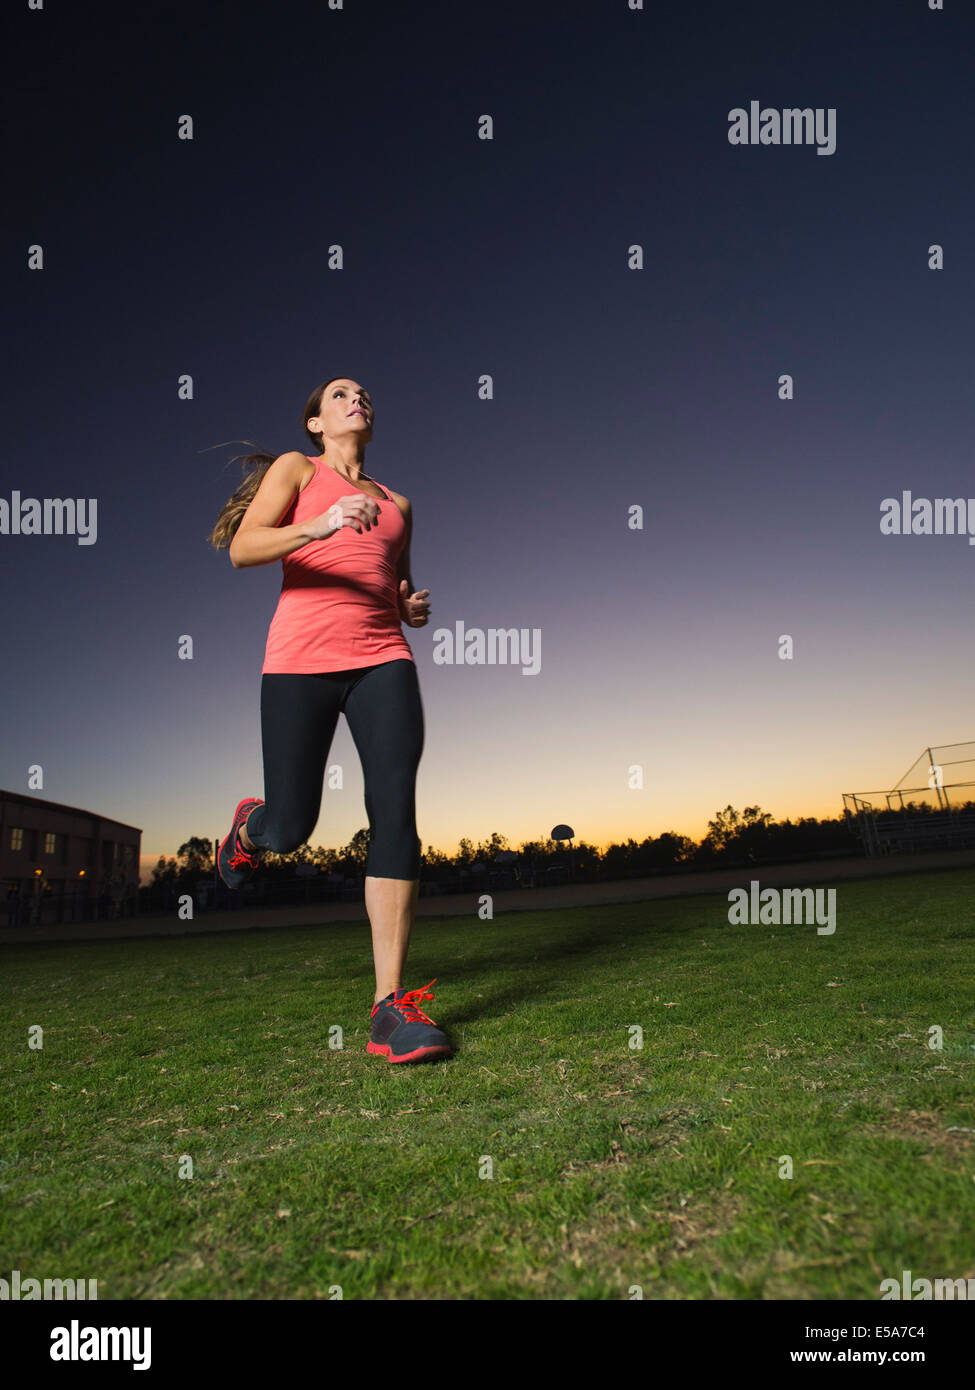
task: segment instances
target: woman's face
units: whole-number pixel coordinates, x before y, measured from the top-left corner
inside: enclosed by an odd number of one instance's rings
[[[321,432],[325,438],[337,438],[356,433],[371,435],[374,419],[374,411],[369,393],[357,383],[348,379],[340,379],[329,384],[323,393],[318,416],[311,418],[308,423],[313,432]]]

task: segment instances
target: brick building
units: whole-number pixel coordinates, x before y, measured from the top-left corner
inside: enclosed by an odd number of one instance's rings
[[[90,812],[29,795],[0,789],[0,927],[125,916],[137,910],[141,837],[141,829]]]

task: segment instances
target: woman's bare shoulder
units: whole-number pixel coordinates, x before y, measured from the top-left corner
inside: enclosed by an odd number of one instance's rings
[[[281,454],[275,462],[288,471],[297,483],[299,493],[303,491],[314,475],[316,468],[315,462],[298,450],[292,450]]]
[[[392,499],[406,518],[409,518],[411,511],[411,504],[409,499],[395,491],[390,487],[386,486],[386,490]]]

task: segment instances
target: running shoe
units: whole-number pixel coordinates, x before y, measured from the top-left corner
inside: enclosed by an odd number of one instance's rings
[[[423,1011],[419,1006],[421,1000],[434,998],[433,992],[428,992],[435,979],[427,986],[410,991],[400,988],[372,1006],[370,1037],[366,1050],[371,1053],[385,1056],[390,1063],[417,1062],[451,1055],[453,1050],[446,1036]]]
[[[251,797],[240,802],[235,812],[231,828],[218,850],[218,872],[228,888],[237,889],[250,879],[260,860],[261,850],[248,851],[239,840],[239,830],[245,823],[251,811],[265,802]]]

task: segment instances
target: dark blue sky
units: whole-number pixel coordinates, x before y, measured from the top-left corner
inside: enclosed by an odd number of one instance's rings
[[[414,503],[413,579],[431,592],[431,625],[405,632],[418,662],[428,730],[417,795],[421,839],[452,851],[461,835],[540,838],[562,819],[593,843],[675,829],[698,836],[717,807],[758,803],[776,816],[840,813],[842,792],[892,784],[924,746],[974,738],[972,616],[975,551],[962,536],[881,536],[880,503],[887,496],[972,497],[973,10],[957,0],[802,6],[567,4],[147,4],[18,12],[7,70],[9,221],[4,241],[9,365],[2,496],[97,497],[98,543],[57,536],[0,536],[5,608],[1,786],[23,792],[29,763],[45,767],[44,796],[141,826],[147,863],[193,834],[221,836],[240,797],[262,794],[259,695],[264,643],[280,585],[280,564],[237,571],[205,539],[238,479],[243,438],[276,453],[307,446],[297,419],[309,390],[335,374],[361,381],[377,408],[367,470]],[[836,149],[729,144],[728,112],[755,99],[765,108],[836,108]],[[456,624],[539,630],[542,670],[434,664],[435,630]],[[332,747],[346,790],[327,794],[313,843],[342,844],[365,821],[358,764],[344,722]],[[26,270],[27,247],[44,246],[44,270]],[[795,660],[778,660],[779,635],[795,638]],[[781,374],[795,377],[795,400],[777,399]],[[931,244],[944,246],[945,270],[927,269]],[[194,660],[177,659],[182,634],[194,636]],[[483,114],[494,118],[494,140],[476,138]],[[630,245],[643,247],[644,269],[627,268]],[[642,531],[626,524],[632,506],[645,508]],[[477,399],[483,375],[493,378],[494,400]],[[195,138],[176,138],[187,113]]]

